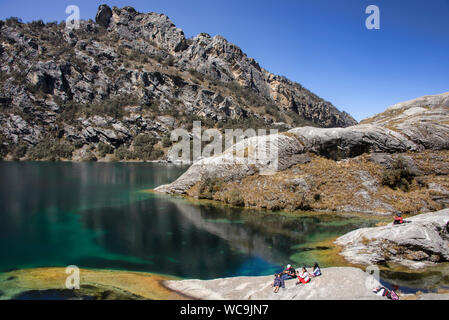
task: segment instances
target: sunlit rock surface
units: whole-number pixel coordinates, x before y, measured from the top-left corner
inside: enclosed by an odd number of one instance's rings
[[[274,293],[271,285],[275,276],[253,277],[242,277],[207,280],[196,280],[166,281],[165,286],[183,293],[187,293],[197,299],[226,300],[381,300],[386,298],[375,295],[371,290],[380,285],[378,281],[371,276],[360,269],[347,267],[335,267],[323,269],[323,275],[313,279],[307,284],[296,285],[296,280],[287,280],[285,289],[280,289],[278,293]]]
[[[410,222],[402,225],[395,225],[391,224],[386,226],[371,228],[362,228],[349,233],[337,239],[335,243],[342,247],[342,255],[349,261],[353,263],[367,265],[388,262],[398,263],[409,268],[418,269],[433,265],[439,262],[449,262],[449,208],[438,212],[422,214],[405,220]]]
[[[449,92],[440,95],[421,98],[393,106],[383,113],[370,119],[365,120],[361,124],[345,128],[322,128],[302,127],[292,129],[286,133],[273,135],[269,137],[257,137],[244,140],[222,154],[204,159],[196,163],[182,176],[176,181],[169,185],[158,187],[156,191],[167,193],[183,194],[197,182],[207,178],[218,178],[228,180],[239,180],[247,176],[269,171],[274,159],[279,163],[277,170],[281,171],[299,163],[300,155],[309,152],[334,160],[342,160],[359,156],[366,153],[390,153],[417,152],[427,150],[440,150],[449,148]],[[256,148],[265,140],[271,140],[276,141],[270,157],[258,159],[256,166],[250,166],[246,164],[251,157],[252,152],[242,155],[236,154],[235,150]]]

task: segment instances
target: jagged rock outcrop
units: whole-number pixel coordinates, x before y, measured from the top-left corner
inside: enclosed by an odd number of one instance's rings
[[[375,118],[358,125],[346,128],[319,128],[305,127],[292,129],[285,133],[274,135],[247,139],[242,141],[220,155],[204,159],[194,163],[186,173],[170,185],[158,187],[155,191],[170,193],[185,193],[198,182],[207,178],[217,178],[229,181],[239,179],[261,172],[267,172],[276,160],[278,164],[277,171],[282,171],[298,163],[300,156],[308,152],[334,160],[353,158],[366,153],[388,153],[419,152],[427,149],[434,150],[449,149],[449,92],[438,96],[423,98],[400,104],[400,108],[394,106]],[[259,145],[265,146],[265,141],[275,142],[271,153],[267,152],[268,157],[264,156],[258,158],[254,165],[248,165],[248,159],[258,155],[257,150]],[[416,109],[417,101],[425,101],[426,108]],[[252,147],[254,152],[247,152],[246,156],[235,152],[239,150],[251,150]],[[390,122],[391,113],[394,109],[393,117]],[[376,119],[385,119],[381,123]],[[393,122],[395,127],[388,126]],[[406,122],[404,126],[401,121]]]
[[[406,219],[407,223],[402,225],[391,225],[379,227],[358,229],[339,238],[334,242],[342,248],[341,254],[351,263],[366,265],[376,264],[388,262],[393,263],[398,263],[409,268],[418,269],[433,265],[438,262],[449,262],[449,208],[438,212],[423,214],[410,218]]]
[[[106,5],[100,5],[100,6],[96,15],[96,20],[95,18],[96,23],[106,28],[109,26],[112,15],[112,11],[110,7]]]
[[[10,18],[0,25],[1,62],[0,91],[1,144],[14,154],[14,144],[18,142],[31,148],[49,136],[71,144],[77,149],[83,144],[95,149],[100,141],[116,148],[123,145],[130,147],[137,134],[152,133],[159,142],[174,128],[189,128],[193,120],[202,120],[205,127],[238,126],[242,128],[271,126],[285,129],[307,124],[322,127],[345,127],[357,123],[354,119],[296,83],[268,72],[239,48],[220,36],[212,37],[203,33],[190,39],[164,14],[138,12],[131,7],[118,8],[101,5],[94,21],[80,21],[80,29],[67,29],[64,24],[36,22],[25,24]],[[6,124],[12,115],[21,117],[28,128],[39,128],[26,131],[11,131]],[[111,132],[105,134],[105,129],[88,124],[92,116],[111,117],[104,126]],[[177,121],[169,126],[156,119],[161,116],[171,116]],[[118,132],[116,125],[130,133]],[[131,113],[130,108],[141,108]]]

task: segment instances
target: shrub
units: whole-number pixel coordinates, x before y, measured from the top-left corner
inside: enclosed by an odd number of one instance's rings
[[[397,158],[393,163],[391,169],[385,169],[382,173],[382,184],[389,187],[393,189],[400,189],[405,192],[410,191],[410,185],[413,181],[413,180],[416,175],[411,169],[407,163],[401,158]]]
[[[38,31],[44,27],[45,26],[45,22],[44,24],[43,20],[38,20],[36,21],[37,20],[33,21],[29,24],[30,29],[33,30]]]
[[[130,151],[128,149],[125,145],[121,145],[120,147],[115,150],[115,157],[119,160],[128,160],[133,159],[133,153]]]
[[[151,134],[141,134],[135,138],[133,142],[134,152],[134,156],[138,159],[146,161],[151,159],[152,158],[152,154],[154,150],[154,146],[157,142],[157,139]]]
[[[20,18],[16,17],[10,17],[5,20],[6,25],[11,27],[22,24],[22,20]]]
[[[2,160],[8,153],[7,141],[6,137],[2,134],[0,132],[0,160]]]
[[[28,151],[28,147],[26,144],[22,143],[19,143],[12,151],[12,156],[14,160],[18,160],[26,155],[27,149]]]
[[[204,75],[196,70],[194,69],[189,69],[188,71],[191,75],[197,79],[202,82],[204,81]]]
[[[161,150],[156,148],[151,152],[150,159],[151,160],[157,160],[161,158],[163,155],[164,157],[164,152]]]
[[[83,147],[84,146],[84,142],[83,142],[80,140],[75,140],[73,143],[73,145],[75,149],[79,149]]]
[[[241,195],[240,191],[236,189],[234,189],[230,192],[228,201],[229,203],[230,204],[234,206],[243,206],[245,205],[244,200]]]
[[[33,147],[31,149],[28,155],[31,160],[58,160],[62,158],[71,159],[74,148],[73,146],[65,141],[61,142],[56,139],[52,138],[46,138]]]
[[[124,107],[128,105],[137,104],[138,100],[131,95],[123,95],[96,102],[90,105],[90,108],[87,109],[89,114],[94,115],[107,115],[112,117],[116,119],[121,119],[125,114]]]
[[[162,138],[162,146],[165,148],[167,148],[171,146],[172,145],[172,141],[171,141],[170,137],[166,136]]]
[[[59,116],[61,120],[70,123],[74,123],[74,120],[81,114],[88,117],[96,115],[103,116],[110,116],[116,119],[120,119],[126,115],[124,107],[131,105],[137,105],[141,103],[138,98],[130,94],[121,95],[88,104],[78,104],[71,101],[56,101],[60,105],[62,111]]]
[[[213,200],[213,195],[218,191],[221,189],[223,183],[224,182],[219,179],[215,178],[206,178],[200,182],[198,193],[198,198],[203,199]]]
[[[108,154],[112,154],[114,151],[113,147],[112,147],[109,145],[102,142],[100,142],[97,147],[97,150],[100,156],[100,157],[104,157]]]

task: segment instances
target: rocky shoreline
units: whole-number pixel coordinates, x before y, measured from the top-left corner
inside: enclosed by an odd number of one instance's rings
[[[295,285],[296,280],[286,281],[286,287],[275,294],[271,285],[274,276],[244,277],[238,277],[208,280],[177,280],[170,277],[140,272],[105,270],[92,270],[84,269],[80,270],[81,280],[81,286],[79,290],[70,290],[65,287],[66,276],[65,268],[48,268],[26,269],[0,273],[0,300],[19,299],[25,299],[38,300],[42,299],[85,300],[255,300],[384,300],[388,298],[376,296],[371,289],[381,284],[362,269],[348,267],[323,268],[323,275],[314,279],[306,285]],[[449,293],[440,290],[434,293],[400,294],[400,299],[411,300],[433,300],[438,299],[445,300],[449,299]]]
[[[93,300],[182,300],[189,299],[189,297],[180,293],[168,289],[163,285],[163,281],[177,279],[174,277],[138,272],[107,270],[100,270],[80,269],[80,290],[67,290],[66,283],[67,276],[65,268],[38,268],[36,269],[24,269],[0,273],[0,300],[17,299],[42,299]]]
[[[307,284],[296,285],[296,280],[285,280],[285,289],[280,289],[278,293],[274,293],[272,285],[274,276],[247,277],[238,277],[207,280],[175,280],[163,281],[166,287],[181,293],[190,295],[193,299],[200,300],[389,300],[385,297],[378,296],[371,291],[382,284],[360,268],[346,267],[333,267],[322,269],[323,275],[313,279]],[[442,291],[434,293],[425,293],[407,294],[398,292],[401,300],[449,300],[449,293]]]

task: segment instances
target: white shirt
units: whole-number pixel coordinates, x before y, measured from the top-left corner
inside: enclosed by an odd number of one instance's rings
[[[302,272],[299,276],[307,282],[308,280],[309,282],[309,274],[306,270],[305,272]]]

